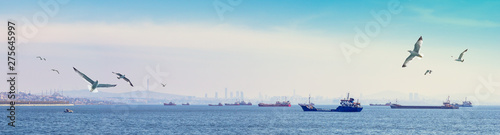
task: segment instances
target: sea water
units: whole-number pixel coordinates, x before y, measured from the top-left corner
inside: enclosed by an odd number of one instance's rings
[[[360,112],[304,112],[297,104],[290,107],[269,107],[247,106],[213,106],[201,105],[179,106],[147,105],[87,105],[83,106],[36,107],[22,106],[16,107],[16,127],[11,127],[6,124],[10,121],[7,117],[8,113],[5,106],[0,107],[4,111],[4,115],[1,119],[0,134],[500,134],[500,106],[485,106],[463,107],[459,109],[392,109],[387,106],[375,107],[367,106]],[[64,113],[65,108],[71,109],[75,113]],[[321,108],[336,108],[336,106],[319,106]]]

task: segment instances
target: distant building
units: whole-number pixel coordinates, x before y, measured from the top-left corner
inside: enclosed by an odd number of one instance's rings
[[[241,92],[240,96],[241,94],[241,100],[245,99],[244,98],[244,95],[242,91]]]
[[[215,92],[215,98],[218,98],[218,94],[219,93]]]
[[[225,88],[225,99],[229,98],[228,97],[227,92],[227,88]]]
[[[208,94],[206,92],[205,94],[205,98],[208,98]]]
[[[236,91],[236,98],[237,98],[241,97],[239,95],[239,91]]]
[[[233,98],[233,92],[230,92],[230,98]]]

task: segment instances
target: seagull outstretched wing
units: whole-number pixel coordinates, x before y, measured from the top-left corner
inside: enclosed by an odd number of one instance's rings
[[[111,72],[119,76],[123,76],[123,75],[119,73]]]
[[[114,87],[117,85],[115,84],[98,84],[97,87]]]
[[[420,38],[419,38],[414,46],[414,47],[413,51],[419,53],[420,48],[423,40],[421,35]]]
[[[133,85],[129,79],[125,77],[123,79],[126,81],[133,87]]]
[[[406,64],[410,61],[416,56],[411,54],[406,58],[406,59],[403,65],[402,66],[402,67],[406,67]]]
[[[94,82],[94,81],[84,74],[78,70],[74,67],[73,68],[75,72],[76,72],[87,81],[91,84],[95,83]]]
[[[464,54],[464,53],[468,51],[468,49],[465,50],[460,54],[458,59],[461,60],[459,59],[463,59],[462,58]]]

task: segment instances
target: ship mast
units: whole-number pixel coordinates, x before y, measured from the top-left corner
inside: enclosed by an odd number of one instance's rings
[[[311,105],[310,101],[311,95],[309,93],[309,105]]]

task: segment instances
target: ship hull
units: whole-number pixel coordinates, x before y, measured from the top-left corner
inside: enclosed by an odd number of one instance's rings
[[[406,106],[398,105],[395,105],[391,106],[391,109],[459,109],[459,107],[457,106]]]
[[[262,105],[260,104],[257,106],[262,107],[291,107],[291,105],[290,104],[286,105],[278,105],[270,104],[266,104]]]
[[[361,106],[360,108],[354,107],[350,107],[340,106],[336,108],[338,109],[326,109],[316,108],[312,106],[304,105],[299,105],[302,107],[303,111],[309,111],[326,112],[358,112],[362,111],[363,108]]]

